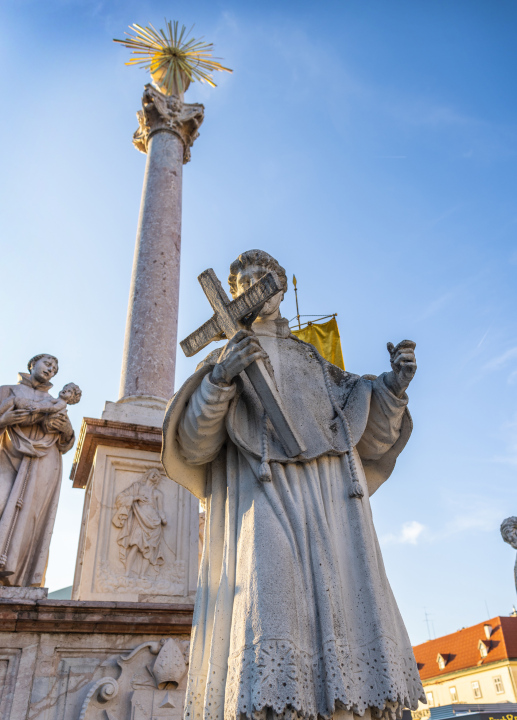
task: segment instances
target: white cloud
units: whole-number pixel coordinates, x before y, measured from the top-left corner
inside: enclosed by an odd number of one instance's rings
[[[404,523],[399,533],[386,535],[381,538],[381,542],[384,544],[409,544],[416,545],[422,533],[425,529],[424,525],[417,521],[413,520]]]
[[[424,530],[425,526],[417,521],[411,521],[403,524],[400,542],[404,543],[413,544],[417,544],[418,539],[421,534]]]
[[[473,531],[486,532],[496,532],[505,513],[498,502],[491,503],[474,497],[464,497],[462,512],[455,515],[449,520],[439,527],[430,528],[416,520],[404,522],[398,532],[386,534],[380,537],[380,541],[383,546],[390,545],[417,545],[423,541],[434,544],[452,536]]]

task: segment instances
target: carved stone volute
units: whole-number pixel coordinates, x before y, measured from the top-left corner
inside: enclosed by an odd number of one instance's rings
[[[187,163],[191,158],[190,149],[199,134],[198,129],[204,118],[204,106],[200,104],[185,104],[176,96],[166,96],[150,84],[146,84],[142,100],[142,110],[137,112],[139,127],[133,137],[133,143],[140,152],[147,153],[149,140],[155,132],[164,131],[174,134],[181,139],[184,148],[183,163]]]
[[[112,720],[125,718],[167,720],[179,720],[183,715],[183,708],[185,696],[189,642],[170,637],[155,641],[148,641],[140,644],[130,652],[113,658],[120,671],[116,679],[108,674],[97,680],[92,680],[87,687],[77,720],[97,720],[102,717]],[[112,672],[116,672],[111,661],[103,665]]]

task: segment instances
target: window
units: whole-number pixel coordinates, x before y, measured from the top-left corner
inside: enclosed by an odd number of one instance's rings
[[[485,658],[487,656],[488,652],[487,644],[486,644],[481,640],[480,639],[478,646],[481,658]]]
[[[444,669],[447,663],[448,657],[448,655],[443,655],[439,653],[437,656],[437,663],[440,670]]]
[[[429,692],[426,692],[427,703],[430,707],[434,707],[434,701],[433,694],[430,690]]]
[[[493,678],[495,687],[496,694],[500,694],[504,693],[504,688],[501,677],[497,676]]]
[[[473,693],[475,698],[481,698],[482,694],[479,682],[475,680],[472,684]]]
[[[451,698],[451,702],[458,702],[458,698],[457,694],[456,687],[452,686],[449,689]]]

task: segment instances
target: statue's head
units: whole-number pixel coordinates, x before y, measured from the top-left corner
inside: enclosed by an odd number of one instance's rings
[[[502,523],[500,529],[503,540],[509,544],[514,548],[517,549],[517,517],[512,516],[505,519]]]
[[[33,357],[28,364],[28,369],[31,376],[38,382],[48,382],[58,373],[58,361],[56,357],[49,354],[41,354]]]
[[[152,468],[145,473],[144,481],[149,482],[154,485],[158,485],[163,477],[162,473],[158,469]]]
[[[69,405],[73,405],[79,402],[82,396],[82,391],[79,386],[73,383],[67,383],[59,393],[59,397],[63,400]]]
[[[228,280],[231,292],[234,298],[246,290],[268,272],[272,272],[276,274],[283,288],[283,292],[281,292],[266,302],[260,314],[262,316],[267,316],[273,314],[278,308],[288,287],[286,274],[284,268],[280,265],[276,259],[264,251],[260,250],[250,250],[241,254],[230,266],[230,272]]]

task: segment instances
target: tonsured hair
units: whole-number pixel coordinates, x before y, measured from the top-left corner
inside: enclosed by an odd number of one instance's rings
[[[237,275],[248,266],[255,265],[262,267],[268,271],[272,271],[276,273],[283,287],[284,293],[287,291],[288,285],[285,269],[279,264],[277,260],[264,251],[255,249],[243,253],[230,265],[230,273],[228,280],[232,296],[235,296],[237,292]]]
[[[58,359],[54,356],[51,355],[47,353],[43,353],[35,356],[29,360],[28,365],[28,369],[30,373],[32,369],[32,368],[37,361],[44,357],[48,357],[54,360],[56,364],[56,374],[58,371]]]
[[[64,386],[59,394],[60,394],[68,390],[73,390],[72,395],[68,403],[70,405],[75,404],[79,402],[82,396],[82,391],[79,386],[74,383],[69,383]]]

